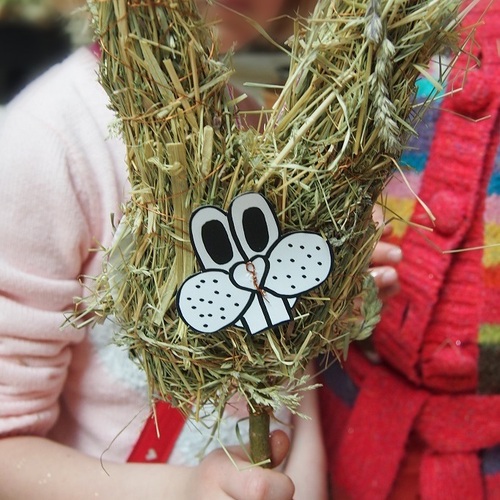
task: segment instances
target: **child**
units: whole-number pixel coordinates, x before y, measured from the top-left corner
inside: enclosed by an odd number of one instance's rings
[[[324,490],[321,441],[315,413],[315,394],[306,396],[304,412],[314,417],[311,422],[297,421],[294,431],[294,444],[284,471],[247,468],[248,460],[239,448],[230,449],[241,473],[220,449],[210,453],[199,463],[195,458],[204,437],[189,422],[180,431],[168,464],[157,463],[158,451],[153,447],[144,449],[144,463],[126,463],[141,435],[148,406],[145,377],[116,346],[110,345],[112,326],[110,321],[91,331],[60,328],[64,312],[72,308],[73,297],[83,295],[79,276],[96,276],[100,270],[102,255],[89,249],[109,245],[112,232],[110,214],[117,213],[128,192],[125,163],[125,147],[118,138],[109,138],[109,126],[115,119],[107,107],[107,96],[96,80],[97,57],[85,47],[31,85],[10,106],[0,134],[2,216],[0,220],[0,465],[0,498],[23,498],[120,498],[188,498],[285,499],[296,498],[323,498]],[[252,37],[236,15],[199,2],[210,18],[222,17],[222,46],[248,43]],[[224,2],[264,25],[286,7],[284,0]],[[278,466],[288,452],[288,439],[283,432],[272,435],[273,463]],[[228,433],[234,441],[236,417],[228,417]],[[167,420],[161,430],[164,441],[175,425]],[[237,18],[238,30],[230,30]]]

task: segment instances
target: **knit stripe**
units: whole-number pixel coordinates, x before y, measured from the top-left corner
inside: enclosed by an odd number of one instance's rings
[[[484,324],[480,326],[479,338],[479,342],[484,345],[493,344],[500,344],[500,325],[496,324]]]
[[[484,293],[482,299],[483,304],[481,310],[481,324],[488,324],[492,325],[494,324],[500,327],[500,289],[497,285],[495,288],[486,288]]]
[[[434,137],[435,127],[440,114],[440,108],[431,106],[426,112],[425,124],[424,122],[419,123],[416,128],[417,135],[411,138],[410,139],[406,150],[403,154],[400,161],[402,166],[409,166],[419,172],[420,172],[424,169],[428,159],[430,147]],[[418,102],[422,102],[426,99],[419,99]]]
[[[485,247],[484,251],[483,262],[484,266],[488,267],[498,265],[500,265],[500,246],[498,246],[500,239],[500,224],[494,222],[490,222],[486,221],[485,228]]]
[[[396,172],[386,188],[385,193],[387,195],[399,199],[405,199],[413,200],[415,199],[407,184],[409,184],[414,192],[419,192],[422,179],[422,174],[411,168],[403,169],[404,181],[401,177],[401,174]]]
[[[488,196],[486,200],[485,217],[485,222],[490,223],[496,223],[500,226],[500,195],[496,194],[491,194],[493,195]],[[497,160],[500,159],[500,151],[497,155]]]
[[[402,155],[401,161],[401,165],[410,167],[418,172],[422,172],[424,169],[428,159],[428,154],[421,152],[415,152],[411,153],[406,153]]]
[[[488,193],[489,195],[496,194],[500,194],[500,157],[497,156],[497,158],[494,167],[493,175],[492,175],[488,189]]]
[[[485,268],[484,279],[486,287],[491,289],[500,288],[500,265],[495,265],[490,267]]]

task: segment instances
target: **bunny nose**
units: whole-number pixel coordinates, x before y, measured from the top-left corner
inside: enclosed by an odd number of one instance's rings
[[[267,273],[268,264],[267,259],[259,256],[251,261],[241,263],[236,266],[235,267],[232,272],[232,278],[237,286],[250,291],[257,291],[262,294],[263,294],[264,279]]]

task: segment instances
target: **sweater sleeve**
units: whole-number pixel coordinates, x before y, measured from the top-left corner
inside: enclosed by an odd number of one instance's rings
[[[60,329],[64,319],[63,312],[71,309],[74,297],[82,294],[78,278],[93,241],[82,202],[81,189],[76,183],[70,166],[76,159],[71,157],[70,149],[60,133],[39,117],[31,116],[25,107],[17,106],[5,118],[0,131],[0,202],[1,206],[0,229],[0,435],[28,434],[45,435],[58,418],[58,399],[63,387],[71,359],[71,345],[82,340],[83,332],[70,328]]]

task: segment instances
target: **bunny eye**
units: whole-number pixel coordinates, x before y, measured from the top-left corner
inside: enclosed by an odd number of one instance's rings
[[[242,253],[248,257],[266,254],[273,245],[280,237],[278,222],[272,207],[266,199],[258,193],[251,192],[239,196],[233,200],[230,207],[229,214],[232,224],[232,229],[235,239],[239,244]]]
[[[203,206],[196,210],[193,214],[190,221],[190,236],[194,251],[203,269],[218,268],[228,271],[235,263],[243,260],[243,259],[233,238],[227,213],[217,208],[209,206]]]
[[[243,230],[245,235],[245,239],[249,247],[255,252],[263,252],[266,248],[269,242],[269,233],[265,216],[259,207],[252,207],[245,210],[243,214],[242,221]]]
[[[202,240],[206,251],[214,262],[220,265],[226,264],[233,259],[233,252],[232,245],[229,239],[226,229],[220,220],[211,220],[204,223],[201,232]]]

